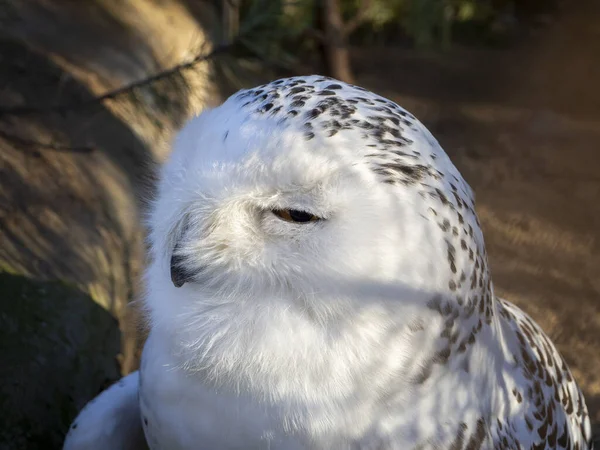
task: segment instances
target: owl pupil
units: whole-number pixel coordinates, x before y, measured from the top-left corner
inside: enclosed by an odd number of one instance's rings
[[[289,209],[289,214],[292,220],[296,222],[308,222],[312,220],[313,220],[313,215],[309,213],[302,211]]]

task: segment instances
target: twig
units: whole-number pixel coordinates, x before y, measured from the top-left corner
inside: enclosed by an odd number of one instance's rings
[[[66,104],[37,107],[29,106],[22,106],[10,108],[0,109],[0,117],[5,116],[19,116],[46,113],[64,113],[68,111],[82,108],[108,100],[112,100],[122,95],[129,93],[137,88],[143,87],[173,75],[174,74],[191,68],[200,63],[211,59],[220,54],[230,50],[238,43],[234,41],[229,44],[215,47],[211,53],[205,55],[201,54],[189,61],[182,63],[141,80],[136,81],[88,100]]]

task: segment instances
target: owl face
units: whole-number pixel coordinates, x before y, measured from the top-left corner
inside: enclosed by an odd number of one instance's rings
[[[332,309],[339,300],[365,302],[365,291],[398,299],[400,290],[435,292],[447,290],[450,266],[438,263],[448,259],[443,208],[457,217],[448,204],[472,202],[470,190],[438,144],[416,119],[392,102],[358,88],[324,78],[312,77],[294,78],[239,93],[220,106],[190,121],[177,137],[171,157],[163,169],[160,186],[151,219],[151,238],[153,245],[152,279],[170,292],[181,289],[192,298],[233,298],[266,299],[293,304],[311,302]],[[455,256],[453,269],[469,262]]]

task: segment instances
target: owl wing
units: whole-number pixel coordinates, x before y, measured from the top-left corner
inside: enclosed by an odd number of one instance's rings
[[[64,442],[63,450],[103,450],[107,449],[132,450],[144,450],[148,449],[142,428],[138,398],[139,386],[139,373],[136,371],[123,378],[89,402],[82,410],[72,424]]]

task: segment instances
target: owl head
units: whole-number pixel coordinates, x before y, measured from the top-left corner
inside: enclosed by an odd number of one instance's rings
[[[162,169],[157,197],[150,217],[151,263],[148,273],[149,307],[157,322],[199,304],[260,310],[274,307],[297,308],[321,318],[379,301],[418,304],[435,294],[456,295],[470,291],[476,263],[484,270],[483,241],[474,210],[472,191],[429,131],[412,115],[393,102],[361,88],[319,75],[283,79],[234,94],[223,104],[191,120],[176,137],[170,159]]]

